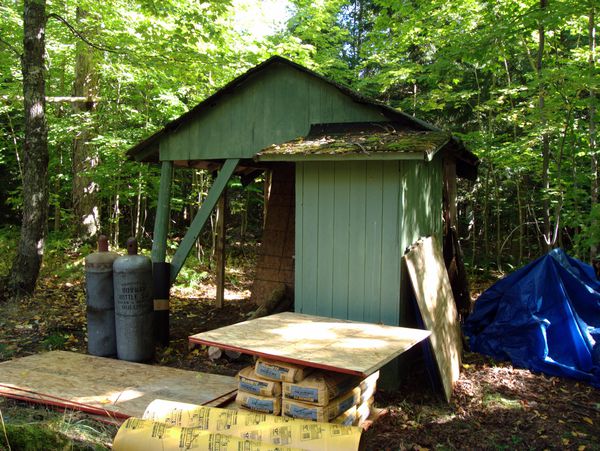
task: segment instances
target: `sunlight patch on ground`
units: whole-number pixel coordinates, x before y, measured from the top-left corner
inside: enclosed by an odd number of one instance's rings
[[[216,300],[216,288],[214,285],[204,284],[198,284],[193,287],[171,287],[171,295],[176,297],[187,298],[199,298],[211,300]],[[225,301],[234,300],[232,301],[250,299],[250,289],[234,290],[225,289]]]
[[[483,396],[482,403],[488,407],[495,407],[507,409],[523,409],[522,403],[518,400],[507,398],[498,393],[488,393]]]

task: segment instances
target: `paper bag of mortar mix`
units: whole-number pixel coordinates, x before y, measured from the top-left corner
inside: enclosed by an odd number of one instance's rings
[[[305,367],[285,362],[268,360],[260,357],[256,362],[255,367],[255,373],[259,376],[269,380],[288,382],[298,382],[305,378],[313,369],[309,367]]]
[[[272,397],[281,395],[281,382],[273,381],[264,379],[257,375],[254,370],[254,365],[243,369],[238,372],[239,389],[243,391],[262,396]]]
[[[236,396],[236,402],[245,408],[255,411],[266,413],[274,415],[279,415],[281,411],[281,397],[267,397],[245,392],[240,390]]]
[[[356,425],[359,426],[370,417],[373,404],[374,404],[374,397],[371,397],[360,404],[357,408],[357,416],[356,414],[357,420]]]
[[[357,406],[352,406],[351,408],[339,415],[330,422],[333,423],[349,426],[355,425],[357,421],[358,417],[357,410]]]
[[[284,398],[282,402],[282,414],[289,417],[322,422],[328,422],[358,403],[360,396],[360,388],[356,386],[353,390],[332,400],[327,406],[320,406]]]
[[[144,433],[138,432],[138,435],[152,435],[154,426],[159,429],[165,425],[191,429],[198,432],[202,431],[245,439],[282,447],[297,448],[313,451],[329,450],[334,451],[358,450],[362,429],[354,427],[300,420],[241,410],[234,410],[212,407],[208,407],[162,400],[155,400],[147,408],[143,418],[153,421],[144,429]],[[178,449],[179,442],[174,443],[162,443],[165,449]],[[120,448],[121,450],[140,449],[151,451],[155,448]],[[221,451],[228,451],[232,448],[222,448]],[[122,433],[126,434],[132,430],[128,429]]]
[[[363,393],[369,390],[373,390],[373,393],[376,386],[380,373],[379,371],[375,371],[377,372],[373,373],[362,380],[361,380],[359,385]]]
[[[325,406],[333,399],[338,396],[351,390],[359,384],[361,380],[356,377],[338,373],[320,371],[316,371],[298,382],[283,382],[283,397],[309,403],[313,403],[320,406]]]

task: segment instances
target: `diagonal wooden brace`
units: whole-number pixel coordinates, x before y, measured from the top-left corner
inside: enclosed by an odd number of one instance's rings
[[[171,271],[170,275],[171,285],[173,284],[202,229],[208,219],[218,200],[223,192],[240,159],[227,159],[210,189],[206,198],[202,204],[191,225],[179,246],[171,262]]]

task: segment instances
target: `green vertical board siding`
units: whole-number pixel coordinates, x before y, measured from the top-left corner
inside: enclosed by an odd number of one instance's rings
[[[442,167],[440,158],[436,158],[431,162],[413,162],[403,161],[399,162],[401,186],[400,195],[401,213],[399,217],[399,227],[400,249],[402,256],[405,249],[421,237],[437,234],[441,239],[442,221]],[[412,320],[400,317],[400,325]],[[401,284],[409,283],[408,280],[400,280]],[[402,314],[406,309],[400,308]]]
[[[333,161],[319,165],[318,172],[319,180],[318,195],[319,199],[318,206],[317,254],[317,269],[318,273],[317,282],[317,299],[316,314],[320,316],[324,316],[328,317],[332,316],[332,312],[333,258],[334,220],[334,186],[335,182]]]
[[[366,210],[366,162],[357,162],[351,165],[350,179],[351,179],[349,204],[350,210],[349,215],[350,219],[349,226],[349,276],[348,319],[355,320],[363,320],[364,308],[364,303],[368,302],[365,295],[365,267],[366,243],[365,238]]]
[[[383,162],[368,162],[366,170],[366,194],[365,239],[365,299],[374,301],[363,303],[363,319],[368,322],[380,322],[381,295],[382,238],[382,231],[383,211],[382,207],[383,195]]]
[[[296,279],[295,298],[296,312],[395,325],[402,324],[401,287],[401,258],[405,249],[420,237],[441,232],[441,163],[435,160],[430,163],[415,161],[383,162],[379,161],[303,162],[297,164],[296,193]]]
[[[276,64],[249,79],[237,89],[222,97],[211,107],[207,109],[194,120],[167,134],[160,142],[160,160],[183,160],[237,158],[250,158],[259,151],[275,143],[281,143],[307,134],[311,124],[320,123],[376,121],[386,120],[377,107],[357,103],[336,88],[323,81],[285,65]]]
[[[294,273],[295,283],[294,288],[295,308],[296,312],[302,313],[302,306],[297,300],[304,299],[302,261],[296,257],[302,255],[304,237],[303,220],[304,214],[303,203],[303,176],[304,164],[300,162],[296,163],[295,178],[295,230]]]
[[[318,255],[319,236],[318,238],[319,216],[319,208],[318,195],[319,183],[318,170],[309,170],[309,165],[304,164],[303,183],[303,202],[302,225],[304,239],[301,252],[303,257],[300,261],[302,268],[302,293],[304,301],[302,304],[302,313],[317,314],[317,306],[320,301],[317,297]]]
[[[399,311],[400,283],[400,262],[401,250],[399,246],[398,224],[399,218],[402,213],[399,202],[399,171],[398,162],[388,162],[383,166],[382,183],[383,187],[382,202],[382,241],[381,264],[381,298],[380,317],[382,322],[389,325],[396,325],[400,317]]]
[[[332,299],[332,316],[338,318],[348,318],[349,280],[351,276],[349,272],[349,251],[350,245],[349,241],[350,227],[350,203],[351,167],[353,163],[349,162],[340,162],[335,164],[334,183],[333,192],[334,190],[333,225],[334,229],[333,240],[333,276]]]

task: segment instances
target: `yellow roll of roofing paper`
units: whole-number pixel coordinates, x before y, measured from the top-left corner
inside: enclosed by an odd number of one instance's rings
[[[113,449],[117,451],[129,451],[140,450],[147,451],[172,449],[211,450],[225,451],[242,449],[255,451],[272,450],[294,450],[292,449],[341,451],[358,450],[362,429],[356,427],[294,419],[247,411],[208,407],[162,400],[155,400],[147,407],[143,420],[129,419],[121,427],[114,441]]]
[[[282,447],[248,439],[244,439],[221,433],[216,433],[198,428],[191,428],[175,426],[170,426],[166,424],[132,417],[125,421],[119,430],[113,444],[113,450],[122,451],[134,451],[138,450],[149,451],[181,450],[202,451],[236,451],[240,450],[257,451],[295,451],[299,448]]]

